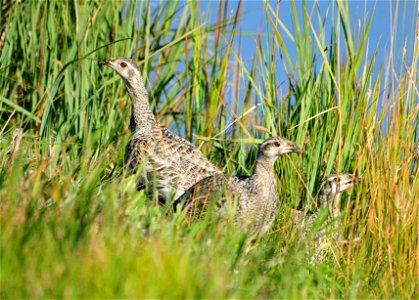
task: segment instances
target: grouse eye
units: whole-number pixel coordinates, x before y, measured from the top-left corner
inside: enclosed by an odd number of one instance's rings
[[[124,68],[128,65],[124,62],[121,62],[120,65],[123,69]]]
[[[280,142],[277,141],[273,144],[277,147],[280,147],[281,146]]]

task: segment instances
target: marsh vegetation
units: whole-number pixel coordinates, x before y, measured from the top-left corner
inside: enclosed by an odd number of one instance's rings
[[[111,297],[218,298],[331,298],[418,298],[419,175],[417,158],[414,154],[418,146],[418,75],[419,39],[411,35],[403,55],[389,55],[385,62],[375,60],[381,46],[367,43],[373,11],[356,25],[350,22],[348,5],[341,2],[331,3],[331,13],[326,14],[311,4],[290,4],[294,27],[287,29],[278,16],[278,6],[269,2],[265,7],[267,32],[254,34],[255,55],[249,64],[242,59],[240,22],[243,13],[238,2],[220,3],[214,22],[204,4],[165,2],[160,3],[97,1],[93,2],[29,1],[3,3],[0,66],[0,116],[1,298],[107,298]],[[305,152],[299,156],[283,156],[275,165],[281,204],[272,231],[249,244],[248,236],[229,223],[200,222],[186,225],[179,214],[167,214],[169,207],[159,207],[142,192],[137,192],[135,176],[128,176],[123,167],[124,148],[129,138],[130,101],[119,76],[97,65],[102,58],[132,56],[139,65],[149,91],[152,107],[163,124],[200,147],[210,160],[229,174],[247,174],[252,170],[258,145],[265,138],[275,134],[295,141]],[[321,180],[333,171],[351,172],[362,178],[362,182],[342,198],[341,228],[345,242],[332,246],[325,261],[308,261],[315,249],[296,235],[289,217],[290,209],[299,206],[312,209]],[[277,65],[286,69],[286,82],[278,82]]]

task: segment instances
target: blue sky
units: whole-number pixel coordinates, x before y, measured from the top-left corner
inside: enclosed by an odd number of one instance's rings
[[[372,76],[374,82],[381,67],[387,68],[390,54],[393,50],[393,60],[396,73],[400,73],[404,63],[411,64],[413,53],[413,46],[418,15],[418,1],[361,1],[348,1],[351,28],[352,32],[357,32],[359,27],[366,23],[369,17],[373,14],[372,22],[368,36],[368,60],[377,46],[378,50]],[[241,54],[243,62],[250,68],[255,47],[256,32],[264,33],[266,38],[261,39],[265,47],[268,40],[268,32],[271,27],[267,19],[263,1],[254,1],[244,0],[241,9],[242,16],[237,30],[247,34],[241,35]],[[336,14],[336,5],[331,1],[306,1],[308,12],[313,10],[312,21],[316,30],[318,25],[317,18],[317,9],[323,18],[328,15],[325,23],[326,37],[330,37],[332,27],[336,20],[331,13],[333,4]],[[293,27],[292,6],[290,1],[281,1],[279,8],[279,18],[290,31]],[[204,1],[200,4],[205,13],[210,15],[210,20],[215,23],[219,4],[219,1]],[[281,64],[277,64],[277,84],[287,85],[286,76]],[[295,45],[279,27],[287,49],[294,49]],[[238,1],[229,1],[228,13],[232,15],[236,12]],[[297,0],[296,5],[300,21],[302,18],[302,2]],[[298,61],[294,51],[290,51],[292,61]],[[382,93],[386,93],[385,81],[382,80]],[[275,9],[277,1],[269,1],[270,5]],[[406,56],[402,59],[404,51]]]
[[[400,73],[404,63],[411,64],[413,52],[413,46],[418,15],[418,1],[407,0],[397,1],[364,0],[352,1],[347,2],[349,8],[350,24],[352,33],[357,32],[359,28],[363,29],[369,17],[374,13],[368,37],[368,60],[377,46],[378,50],[372,76],[374,82],[382,66],[384,70],[388,66],[389,54],[393,52],[396,73]],[[262,43],[266,49],[268,41],[273,39],[267,35],[272,28],[269,23],[263,1],[244,0],[241,9],[241,16],[237,30],[242,33],[241,38],[241,59],[247,68],[250,68],[255,49],[255,40],[259,31],[263,34]],[[309,12],[313,11],[311,20],[316,31],[318,27],[317,10],[323,18],[327,16],[325,24],[326,40],[330,39],[330,34],[332,27],[336,22],[336,4],[332,1],[306,1],[306,5]],[[291,1],[281,1],[279,8],[279,18],[288,29],[292,31],[293,26],[292,5]],[[201,1],[201,13],[205,14],[203,20],[208,15],[211,23],[215,25],[220,1]],[[276,76],[277,85],[282,85],[282,90],[286,90],[287,81],[285,72],[281,64],[277,64]],[[282,29],[278,28],[283,38],[287,49],[294,49],[295,45]],[[238,1],[230,0],[228,4],[228,15],[233,16],[237,10]],[[295,1],[300,21],[302,18],[302,1]],[[289,51],[293,62],[297,61],[295,51]],[[386,94],[385,80],[382,80],[382,93]],[[278,1],[269,1],[270,5],[275,9]],[[234,47],[237,52],[239,43],[237,36]],[[405,50],[406,57],[404,62],[402,56]]]
[[[364,18],[369,16],[374,13],[369,34],[370,54],[377,44],[379,47],[376,66],[376,71],[378,71],[380,65],[386,61],[391,50],[391,39],[394,39],[393,46],[393,50],[396,57],[401,57],[404,45],[406,46],[407,54],[410,61],[412,57],[414,32],[418,15],[418,1],[403,1],[399,2],[391,1],[349,1],[349,9],[352,29],[355,29],[359,23],[364,24]],[[267,33],[267,20],[263,1],[256,1],[244,0],[241,11],[243,15],[238,26],[238,30],[247,33],[256,33],[259,31],[263,33]],[[284,23],[287,28],[292,29],[293,23],[291,5],[291,1],[283,1],[280,3],[279,16],[280,20]],[[242,35],[242,56],[243,60],[250,63],[252,58],[255,46],[254,37],[247,35]],[[322,16],[326,16],[326,11],[331,8],[331,1],[306,1],[309,12],[317,4]],[[206,13],[210,14],[211,20],[215,22],[219,1],[203,1],[201,5],[204,8],[209,7]],[[229,12],[234,13],[237,7],[238,1],[229,1]],[[326,25],[326,30],[331,31],[332,20],[330,12]],[[298,12],[301,13],[302,2],[297,0],[296,4]],[[287,48],[292,45],[291,40],[285,38],[285,43],[288,43]],[[269,1],[272,7],[276,6],[277,1]],[[312,20],[316,23],[317,18],[314,12]],[[397,30],[393,31],[392,25]],[[395,60],[401,62],[401,58]]]
[[[378,44],[378,51],[373,77],[377,76],[380,67],[388,62],[389,53],[393,50],[394,60],[396,64],[396,70],[401,67],[403,62],[401,58],[404,50],[406,50],[407,63],[411,63],[413,52],[413,45],[418,15],[418,1],[412,0],[393,1],[381,0],[352,0],[347,2],[349,7],[350,21],[352,32],[356,32],[360,25],[365,24],[367,19],[373,14],[372,22],[368,36],[368,52],[370,56]],[[263,0],[244,0],[242,4],[240,21],[237,30],[242,33],[241,38],[241,56],[243,62],[250,66],[255,49],[255,41],[257,33],[261,32],[264,36],[263,41],[265,48],[268,40],[268,31],[272,28],[266,16]],[[318,29],[317,8],[323,18],[328,15],[325,24],[326,36],[329,37],[336,17],[331,14],[333,5],[336,16],[336,4],[332,1],[319,0],[321,1],[305,1],[309,12],[313,11],[311,20],[315,28]],[[292,7],[291,1],[280,1],[279,12],[279,18],[286,28],[292,30],[293,26]],[[207,14],[211,23],[215,25],[220,2],[215,0],[205,1],[200,2],[204,21]],[[239,0],[229,0],[228,5],[228,12],[230,16],[234,16]],[[287,49],[291,49],[295,46],[282,29],[279,28]],[[300,21],[302,18],[302,1],[295,1]],[[290,51],[292,62],[297,60],[294,51]],[[274,10],[278,1],[269,1]],[[238,45],[238,37],[235,42],[236,52]],[[279,69],[277,74],[284,74],[283,70]],[[152,0],[151,5],[159,3]],[[280,82],[286,79],[285,78],[278,78]],[[186,0],[181,3],[187,4]]]
[[[388,50],[391,35],[391,25],[390,20],[397,20],[396,25],[397,31],[394,36],[396,40],[396,44],[401,46],[408,37],[412,38],[415,27],[418,11],[418,1],[403,1],[398,3],[393,1],[349,1],[349,7],[351,23],[354,27],[360,19],[362,24],[365,16],[369,17],[373,12],[374,14],[369,36],[371,40],[371,44],[377,44],[378,42]],[[256,32],[260,30],[265,33],[267,21],[263,2],[244,0],[242,7],[243,18],[241,20],[239,28],[243,31],[248,32]],[[287,28],[292,28],[292,13],[290,1],[284,1],[280,3],[279,17]],[[310,11],[313,5],[318,5],[320,11],[323,17],[326,13],[326,10],[331,7],[331,2],[327,1],[307,1],[307,6]],[[215,18],[218,6],[218,1],[210,1],[212,17]],[[233,13],[237,6],[237,1],[230,1],[229,6]],[[301,2],[296,1],[297,11],[301,12]],[[277,1],[270,1],[271,6],[275,7]],[[203,6],[208,2],[203,1]],[[312,21],[316,21],[315,17]]]

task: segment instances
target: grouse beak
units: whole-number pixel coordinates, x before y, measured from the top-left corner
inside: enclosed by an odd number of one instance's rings
[[[353,186],[357,184],[361,181],[360,178],[353,175],[350,175],[350,177],[343,180],[342,183],[342,184],[346,184],[348,187],[348,188]]]
[[[346,180],[349,184],[353,184],[354,185],[360,182],[361,181],[360,178],[355,176],[356,175],[348,174],[344,174],[345,178],[346,176]]]
[[[101,65],[111,66],[113,61],[115,60],[111,58],[107,58],[107,59],[102,60],[98,63]]]
[[[302,150],[296,145],[294,145],[293,150],[293,152],[301,154],[299,153],[302,153]]]
[[[289,143],[289,144],[286,149],[285,152],[292,153],[292,152],[297,153],[302,153],[301,149],[295,144],[293,143]]]

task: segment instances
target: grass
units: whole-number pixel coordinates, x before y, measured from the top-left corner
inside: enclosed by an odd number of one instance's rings
[[[418,296],[418,208],[419,191],[418,158],[413,155],[418,146],[418,39],[411,36],[411,57],[389,54],[388,61],[375,72],[377,47],[368,46],[370,20],[375,17],[372,13],[355,28],[350,22],[348,3],[332,3],[329,16],[305,3],[291,6],[294,27],[286,28],[279,18],[277,6],[266,5],[267,33],[255,35],[255,57],[250,67],[241,59],[240,3],[220,3],[214,24],[204,4],[97,1],[93,3],[29,2],[19,3],[3,1],[0,71],[0,149],[1,249],[0,298],[371,298],[414,298]],[[248,236],[228,222],[185,224],[178,214],[168,214],[135,188],[135,179],[126,175],[122,166],[124,146],[130,137],[128,122],[130,111],[129,99],[121,80],[111,71],[97,66],[103,57],[128,56],[133,54],[139,64],[150,92],[150,100],[160,121],[177,133],[190,139],[227,173],[250,173],[254,161],[258,141],[274,133],[297,141],[306,152],[301,156],[291,156],[279,160],[276,169],[280,182],[281,208],[271,232],[251,243]],[[308,262],[314,246],[299,241],[288,217],[289,208],[298,205],[313,207],[313,199],[322,178],[333,170],[351,172],[362,176],[362,184],[343,197],[341,222],[346,242],[335,245],[325,261]],[[286,70],[287,83],[278,87],[276,71],[278,63]],[[12,139],[16,128],[23,128],[23,136]],[[325,24],[332,24],[332,34],[325,29]]]

